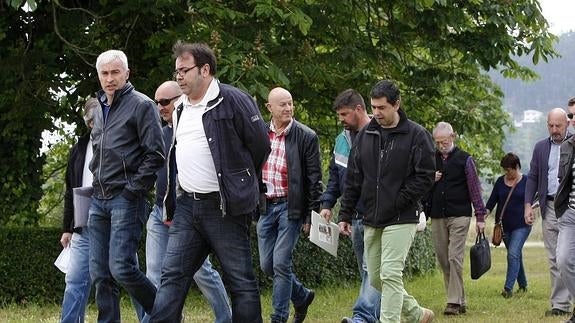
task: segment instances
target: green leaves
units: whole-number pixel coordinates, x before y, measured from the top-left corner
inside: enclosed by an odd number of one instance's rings
[[[53,127],[50,120],[59,118],[72,124],[81,122],[79,111],[84,99],[99,88],[94,66],[97,55],[108,48],[124,49],[129,59],[131,81],[139,91],[152,97],[157,86],[169,78],[174,67],[170,48],[177,39],[207,43],[213,48],[218,60],[218,79],[241,88],[255,96],[266,119],[267,113],[263,106],[270,88],[280,85],[289,89],[298,105],[296,116],[317,131],[327,159],[335,135],[341,130],[331,106],[334,98],[340,91],[352,87],[363,93],[368,107],[370,87],[380,78],[393,79],[400,85],[403,105],[409,116],[431,130],[439,120],[450,121],[462,136],[461,144],[477,157],[480,169],[499,168],[490,158],[501,151],[501,144],[509,118],[502,108],[500,91],[483,74],[485,70],[498,69],[507,77],[534,79],[535,73],[517,62],[517,56],[533,55],[533,62],[544,62],[558,55],[553,48],[556,37],[550,34],[538,3],[532,0],[423,0],[407,1],[375,0],[364,2],[345,0],[251,0],[245,1],[107,0],[76,2],[73,8],[65,7],[63,2],[43,2],[32,11],[20,10],[22,1],[7,0],[9,15],[0,15],[0,45],[2,53],[0,88],[0,147],[6,147],[0,162],[0,177],[8,179],[4,182],[5,201],[0,201],[0,224],[22,218],[19,212],[26,212],[24,223],[38,223],[37,204],[43,181],[40,175],[44,158],[38,154],[42,130]],[[53,92],[65,94],[66,100],[55,99]],[[26,1],[31,9],[37,1]]]

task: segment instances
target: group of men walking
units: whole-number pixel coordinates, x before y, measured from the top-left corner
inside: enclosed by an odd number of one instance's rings
[[[266,125],[252,96],[216,79],[216,56],[206,44],[178,42],[172,47],[175,60],[174,80],[160,84],[152,101],[130,84],[127,56],[117,49],[104,52],[97,59],[96,66],[102,90],[86,103],[84,118],[92,132],[72,148],[67,171],[63,245],[72,244],[74,267],[67,275],[61,322],[82,322],[91,283],[95,286],[99,322],[120,322],[119,287],[128,290],[141,322],[180,322],[187,293],[194,280],[212,307],[216,322],[262,322],[260,295],[252,264],[249,234],[252,221],[256,218],[259,260],[262,271],[273,278],[271,322],[287,322],[293,304],[293,322],[303,322],[316,293],[302,284],[294,274],[292,256],[301,231],[309,232],[311,211],[318,211],[329,222],[334,205],[340,197],[339,229],[342,234],[351,235],[362,283],[351,317],[344,317],[341,322],[432,322],[435,313],[423,307],[403,288],[402,271],[415,234],[421,200],[431,218],[435,250],[444,278],[447,296],[446,315],[456,315],[467,312],[462,273],[464,247],[473,206],[477,220],[477,232],[483,231],[485,214],[479,181],[472,156],[454,146],[455,134],[450,124],[441,121],[431,135],[424,127],[410,120],[402,108],[400,91],[392,81],[377,82],[369,93],[373,116],[369,116],[362,96],[351,88],[337,95],[333,107],[344,129],[336,138],[326,191],[323,187],[318,134],[293,118],[294,106],[291,92],[279,87],[271,89],[266,106],[272,118]],[[92,186],[94,190],[87,227],[75,227],[72,214],[72,187]],[[140,269],[136,253],[144,225],[146,225],[146,275]],[[155,184],[156,199],[151,212],[147,211],[146,196]],[[562,174],[570,193],[572,173],[567,166]],[[222,277],[211,265],[210,253],[220,261]],[[552,304],[554,310],[568,311],[571,303]],[[567,241],[557,252],[559,256],[572,250]],[[559,267],[572,268],[568,259],[559,258]],[[161,128],[160,117],[167,123]]]

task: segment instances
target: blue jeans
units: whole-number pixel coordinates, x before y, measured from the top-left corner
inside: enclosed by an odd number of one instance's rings
[[[351,236],[353,249],[356,257],[361,278],[361,285],[358,297],[353,307],[353,315],[352,320],[355,322],[365,322],[372,323],[379,322],[381,299],[381,293],[370,285],[367,269],[367,265],[364,259],[364,231],[362,219],[352,219],[352,232]]]
[[[232,216],[222,216],[219,200],[194,200],[193,196],[183,195],[178,198],[173,222],[169,230],[169,238],[162,268],[161,283],[159,287],[150,320],[152,322],[179,322],[186,297],[194,275],[204,263],[210,252],[214,253],[220,262],[222,269],[231,297],[233,322],[262,322],[260,296],[257,282],[253,269],[249,233],[252,214]]]
[[[139,269],[137,257],[137,251],[144,223],[147,216],[146,203],[144,196],[130,201],[119,195],[109,200],[93,199],[90,207],[88,224],[90,235],[90,274],[96,290],[96,302],[98,309],[98,322],[120,322],[119,291],[118,284],[125,288],[132,298],[140,304],[147,313],[151,312],[153,306],[156,288]]]
[[[165,254],[168,243],[168,232],[169,226],[165,225],[162,219],[162,208],[155,204],[147,222],[146,253],[146,274],[148,278],[155,286],[159,287],[163,259]],[[194,274],[193,278],[199,288],[211,306],[215,316],[215,323],[226,323],[232,321],[231,310],[227,294],[221,278],[218,272],[213,268],[208,256],[198,271]]]
[[[258,242],[260,262],[261,269],[264,273],[273,277],[272,305],[274,312],[271,316],[272,321],[286,322],[289,317],[289,304],[290,298],[295,307],[301,305],[306,301],[310,291],[299,282],[293,272],[293,252],[299,237],[303,222],[302,219],[293,220],[288,218],[287,202],[275,203],[267,202],[266,213],[260,216],[257,226]]]
[[[531,226],[518,228],[512,231],[504,231],[503,240],[507,249],[507,270],[506,279],[504,287],[508,290],[512,290],[516,281],[520,288],[527,288],[527,279],[525,273],[522,257],[522,249],[531,231]]]
[[[65,278],[66,285],[62,303],[61,323],[83,323],[85,318],[85,310],[90,291],[91,283],[89,272],[89,233],[87,228],[83,228],[82,233],[73,233],[70,246],[71,252],[70,266]]]

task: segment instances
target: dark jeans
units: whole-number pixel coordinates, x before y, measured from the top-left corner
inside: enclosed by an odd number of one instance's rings
[[[137,251],[142,232],[148,213],[145,199],[141,197],[130,201],[119,195],[109,200],[102,200],[94,198],[90,207],[88,224],[90,236],[90,274],[96,290],[96,302],[98,309],[98,322],[120,322],[119,291],[118,283],[125,288],[133,299],[142,305],[143,309],[149,313],[153,306],[156,289],[153,285],[139,269],[137,257]]]
[[[194,200],[193,196],[183,195],[178,198],[174,219],[170,228],[168,244],[163,264],[161,278],[161,284],[158,290],[150,320],[152,322],[179,322],[187,293],[192,283],[194,274],[201,267],[209,253],[213,252],[220,262],[223,273],[223,277],[231,297],[233,322],[241,323],[248,322],[262,322],[260,296],[258,287],[253,268],[249,235],[252,214],[223,217],[220,208],[220,201],[211,199],[203,200]]]

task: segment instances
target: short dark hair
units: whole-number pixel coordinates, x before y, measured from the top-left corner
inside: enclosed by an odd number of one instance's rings
[[[510,168],[514,169],[518,167],[521,168],[521,165],[520,160],[518,156],[511,152],[509,152],[501,159],[500,166],[505,169],[506,168]]]
[[[353,89],[346,89],[338,95],[334,101],[333,106],[333,110],[337,111],[339,108],[346,107],[354,107],[360,105],[365,111],[365,102],[363,98],[359,92]]]
[[[374,85],[372,89],[370,94],[371,98],[379,99],[385,97],[390,104],[396,104],[399,99],[400,101],[400,92],[398,88],[392,81],[388,80],[381,80]]]
[[[575,105],[575,97],[573,97],[569,99],[568,102],[568,106],[571,106]]]
[[[193,56],[195,61],[195,65],[202,66],[208,64],[210,68],[210,75],[215,75],[216,73],[217,65],[215,55],[213,51],[207,44],[201,43],[187,43],[183,41],[179,40],[172,47],[173,54],[173,58],[176,58],[180,56],[185,53],[187,53]]]

